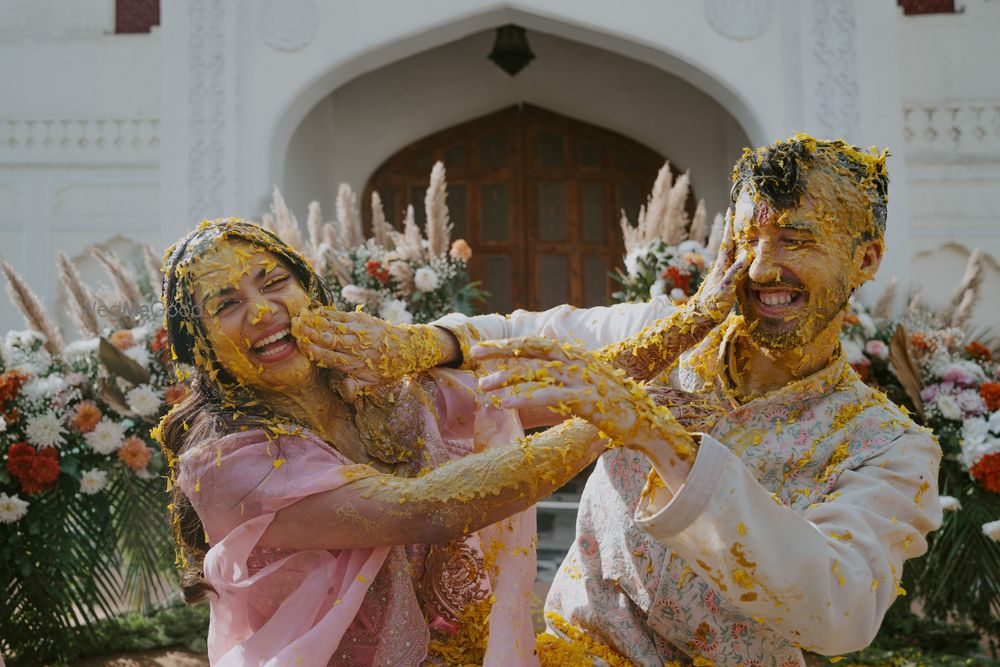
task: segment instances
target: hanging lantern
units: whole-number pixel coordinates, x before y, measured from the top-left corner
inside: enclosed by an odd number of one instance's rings
[[[532,52],[526,36],[526,28],[511,24],[497,28],[495,41],[492,51],[487,57],[511,76],[515,75],[531,62],[535,57]]]

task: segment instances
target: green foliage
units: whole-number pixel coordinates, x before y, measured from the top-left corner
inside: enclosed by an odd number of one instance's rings
[[[91,630],[90,635],[80,649],[80,657],[103,655],[119,652],[134,652],[181,646],[194,653],[206,654],[209,617],[209,605],[190,606],[183,603],[178,596],[172,596],[162,605],[151,608],[144,613],[133,612],[100,621]]]

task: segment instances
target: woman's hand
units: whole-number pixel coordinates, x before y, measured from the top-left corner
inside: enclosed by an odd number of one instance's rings
[[[480,379],[480,389],[495,399],[502,408],[533,409],[544,407],[564,415],[576,415],[592,423],[614,442],[644,452],[669,488],[680,487],[686,477],[694,458],[695,446],[693,439],[677,422],[668,409],[659,407],[645,391],[622,371],[582,349],[541,338],[530,337],[480,343],[470,353],[490,373]]]
[[[428,325],[404,325],[394,324],[361,312],[341,311],[331,307],[320,307],[302,311],[292,319],[292,332],[303,354],[320,366],[334,370],[347,376],[346,383],[353,383],[355,388],[396,381],[406,376],[423,371],[450,360],[457,345],[444,330]]]

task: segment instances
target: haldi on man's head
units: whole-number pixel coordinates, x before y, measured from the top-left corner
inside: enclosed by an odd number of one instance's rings
[[[753,257],[747,277],[738,288],[738,299],[752,338],[764,348],[779,350],[800,347],[834,324],[854,289],[874,276],[882,256],[888,197],[887,151],[865,151],[840,141],[826,141],[800,135],[754,150],[747,149],[733,170],[734,234],[739,247]]]

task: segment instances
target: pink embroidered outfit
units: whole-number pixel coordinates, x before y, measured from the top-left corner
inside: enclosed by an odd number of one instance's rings
[[[671,499],[659,493],[654,506],[640,506],[640,494],[650,467],[644,456],[621,448],[603,454],[583,493],[574,542],[550,590],[546,607],[640,665],[659,665],[670,659],[689,664],[695,656],[711,660],[715,665],[785,667],[804,664],[801,646],[831,655],[867,646],[896,595],[903,561],[926,551],[925,535],[941,523],[936,481],[940,450],[932,435],[915,426],[899,409],[861,381],[841,356],[816,374],[744,404],[734,401],[725,382],[727,344],[738,329],[734,319],[718,327],[696,348],[683,357],[671,385],[718,401],[722,415],[703,439],[687,484]],[[538,314],[520,311],[511,316],[449,317],[439,322],[461,337],[489,339],[538,334],[580,342],[591,349],[626,338],[671,312],[667,299],[579,311],[566,305]]]
[[[211,547],[205,559],[205,577],[219,595],[212,595],[208,654],[213,665],[391,665],[398,667],[426,664],[429,639],[436,628],[453,626],[464,604],[494,595],[489,644],[484,665],[537,665],[528,600],[535,573],[534,512],[528,510],[448,545],[331,550],[266,549],[256,545],[278,511],[309,495],[336,489],[373,472],[368,466],[353,464],[309,431],[269,440],[261,429],[231,434],[189,449],[180,457],[178,483],[202,521]],[[523,435],[516,414],[479,404],[471,376],[456,371],[436,370],[425,384],[434,402],[406,415],[417,420],[420,446],[410,461],[414,472],[483,447],[509,445]],[[493,567],[485,568],[484,553],[489,553]]]

